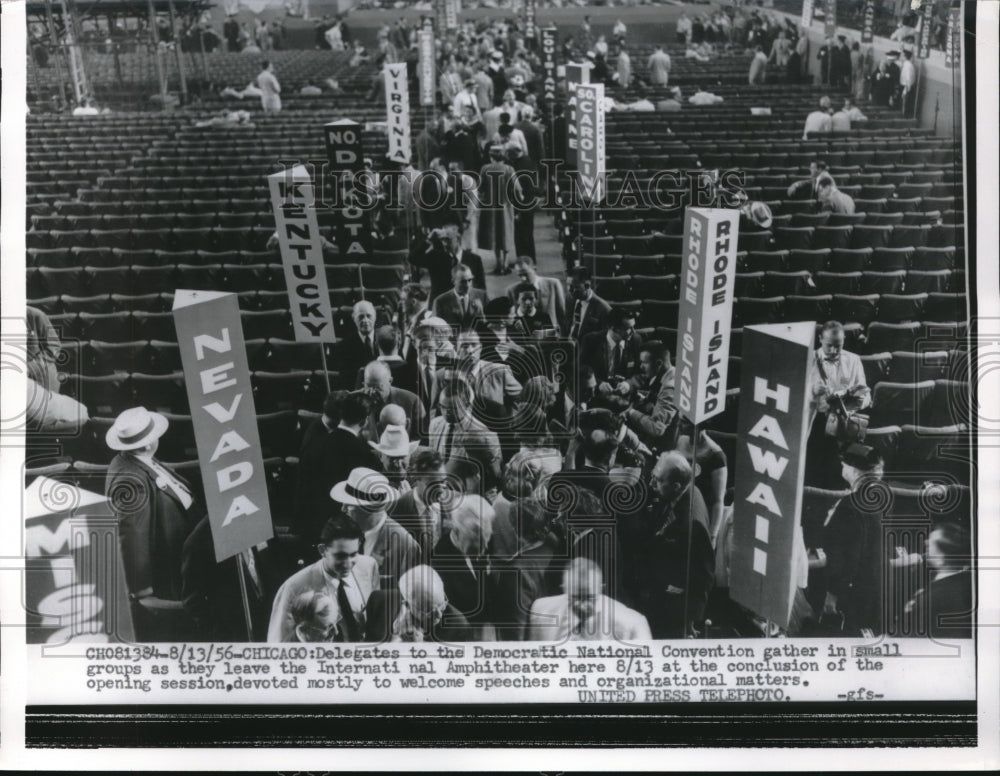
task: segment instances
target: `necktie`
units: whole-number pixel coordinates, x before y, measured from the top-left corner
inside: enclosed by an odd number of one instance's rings
[[[452,447],[454,431],[454,423],[447,423],[444,434],[443,447],[444,447],[443,456],[446,462],[450,459]]]
[[[464,296],[459,296],[461,314],[463,322],[464,323],[468,313],[468,298]]]
[[[614,349],[613,355],[612,372],[613,375],[619,375],[619,371],[621,362],[622,349],[620,345],[616,345]]]
[[[361,638],[360,628],[347,595],[345,583],[343,579],[338,581],[337,592],[337,600],[341,615],[341,620],[344,625],[345,633],[345,640],[349,642],[359,642]]]
[[[372,339],[366,336],[365,341],[366,348],[370,356],[373,358],[375,357],[375,352]]]
[[[575,305],[572,327],[571,326],[570,336],[575,338],[579,333],[582,320],[583,306],[582,301],[578,300]]]

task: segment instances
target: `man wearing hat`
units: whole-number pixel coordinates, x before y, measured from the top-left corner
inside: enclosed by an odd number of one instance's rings
[[[297,641],[293,607],[303,593],[311,591],[326,593],[337,602],[340,613],[340,621],[337,628],[338,641],[359,642],[364,639],[366,606],[372,592],[379,589],[379,571],[377,562],[371,557],[363,554],[364,533],[354,521],[342,515],[329,518],[322,530],[317,548],[321,559],[300,570],[284,582],[277,592],[272,609],[267,641],[273,643]]]
[[[877,636],[883,632],[883,610],[882,577],[885,564],[882,521],[886,500],[878,494],[883,471],[883,462],[876,449],[862,444],[852,444],[846,448],[841,457],[841,476],[850,488],[850,494],[843,497],[837,504],[823,529],[823,547],[827,560],[825,571],[827,589],[823,609],[824,616],[843,616],[844,636],[865,635],[866,630]]]
[[[130,597],[136,602],[151,596],[171,601],[182,600],[182,556],[184,542],[206,512],[188,483],[155,458],[159,440],[170,425],[164,416],[140,406],[122,412],[105,434],[107,446],[118,453],[108,467],[105,494],[118,521],[119,539]]]
[[[487,70],[487,74],[491,79],[493,87],[493,104],[498,105],[509,86],[505,70],[503,66],[503,53],[495,50],[490,55],[490,61]]]
[[[388,424],[382,432],[378,442],[369,441],[369,444],[378,455],[382,466],[382,471],[395,486],[409,487],[406,481],[407,470],[410,457],[419,445],[418,441],[410,442],[406,429],[403,425],[395,424]]]
[[[420,562],[420,550],[416,542],[404,528],[387,514],[387,509],[399,498],[399,493],[383,474],[367,468],[354,468],[346,481],[337,483],[330,492],[331,498],[340,504],[343,511],[358,527],[365,534],[361,552],[375,560],[378,566],[380,577],[379,589],[392,589],[397,587],[400,574]]]

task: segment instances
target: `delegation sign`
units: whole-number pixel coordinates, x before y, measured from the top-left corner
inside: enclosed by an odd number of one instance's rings
[[[410,160],[410,114],[407,69],[406,63],[385,64],[383,71],[387,110],[387,128],[389,148],[387,157],[390,161],[405,163]]]
[[[180,353],[187,389],[216,558],[218,563],[273,537],[273,530],[246,351],[236,293],[176,290],[173,309]]]
[[[736,256],[740,214],[733,209],[687,207],[685,214],[682,275],[678,320],[678,349],[676,363],[675,401],[682,415],[696,425],[724,411],[736,267]]]
[[[796,549],[801,513],[805,455],[810,413],[807,397],[807,376],[815,332],[815,322],[746,326],[743,332],[743,365],[736,441],[733,540],[730,568],[730,598],[783,628],[788,625],[796,588]]]

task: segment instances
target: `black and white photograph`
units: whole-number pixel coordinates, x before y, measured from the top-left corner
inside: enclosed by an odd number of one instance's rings
[[[1000,340],[997,222],[997,3],[947,0],[19,0],[3,7],[3,362],[0,761],[23,767],[123,767],[108,749],[258,747],[261,760],[218,759],[218,769],[280,767],[267,748],[408,747],[413,760],[378,760],[399,771],[420,767],[432,747],[557,747],[582,754],[575,767],[617,769],[610,747],[680,749],[674,768],[708,768],[692,751],[721,746],[759,750],[729,767],[775,767],[763,748],[879,747],[876,768],[997,767],[997,387],[993,365]],[[205,766],[167,758],[153,768]],[[506,761],[454,763],[478,771]],[[558,762],[522,759],[531,771]]]

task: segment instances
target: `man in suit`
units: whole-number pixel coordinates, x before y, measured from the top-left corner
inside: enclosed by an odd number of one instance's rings
[[[697,633],[703,622],[705,607],[714,581],[715,556],[708,530],[708,514],[703,498],[697,488],[692,487],[692,470],[690,462],[677,451],[662,453],[653,469],[650,484],[657,501],[651,507],[650,519],[642,530],[635,532],[636,542],[629,554],[636,562],[639,609],[648,618],[654,638],[685,638]]]
[[[599,565],[588,559],[577,557],[569,563],[563,577],[564,594],[536,599],[531,607],[529,622],[529,639],[539,641],[613,641],[627,643],[653,639],[648,623],[643,615],[604,595],[603,575]]]
[[[549,319],[552,328],[560,330],[564,319],[566,306],[564,289],[562,283],[557,279],[538,276],[536,268],[535,260],[528,256],[519,256],[515,264],[515,270],[520,283],[531,285],[535,287],[538,293],[537,303],[539,312]],[[514,284],[508,287],[506,294],[512,301],[516,302],[515,290],[518,284]]]
[[[364,533],[353,521],[341,514],[329,519],[323,527],[318,548],[320,559],[291,576],[278,590],[272,609],[267,641],[272,643],[296,641],[295,624],[292,608],[297,598],[304,592],[313,591],[325,593],[338,603],[341,618],[338,628],[338,640],[349,642],[363,641],[367,602],[374,591],[379,589],[379,573],[377,561],[363,554]]]
[[[129,594],[134,604],[137,632],[147,619],[142,601],[148,598],[182,601],[182,558],[184,542],[207,512],[187,481],[155,458],[159,442],[169,425],[166,418],[143,407],[136,407],[123,411],[108,430],[105,439],[109,448],[117,453],[108,467],[105,490],[110,507],[118,522],[118,535]]]
[[[392,373],[387,365],[380,361],[373,361],[364,368],[363,390],[371,399],[372,407],[367,421],[366,428],[370,440],[377,440],[380,434],[378,420],[384,406],[394,404],[402,408],[407,418],[406,429],[410,439],[422,438],[424,425],[424,409],[417,395],[410,391],[394,387]]]
[[[460,378],[442,381],[437,401],[441,414],[430,421],[429,446],[440,453],[446,464],[449,460],[462,458],[477,461],[483,473],[483,483],[485,490],[497,486],[501,480],[502,453],[497,435],[473,416],[471,409],[473,401],[472,389]]]
[[[398,591],[375,591],[370,598],[365,641],[378,643],[389,642],[425,641],[448,643],[459,643],[473,640],[473,630],[466,618],[447,598],[443,581],[438,573],[429,565],[418,565],[408,570],[400,577]]]
[[[378,328],[375,333],[375,341],[379,355],[376,360],[389,367],[394,386],[413,392],[416,386],[416,379],[415,358],[413,366],[404,360],[398,351],[399,333],[395,326],[387,325]],[[364,368],[358,370],[355,388],[360,389],[364,384]]]
[[[456,348],[459,359],[453,369],[439,370],[437,383],[438,391],[445,382],[457,377],[471,387],[474,397],[473,412],[487,425],[502,423],[509,419],[514,402],[522,395],[522,386],[514,378],[510,367],[505,364],[482,361],[482,346],[478,335],[474,330],[459,334]]]
[[[607,325],[607,319],[612,307],[594,292],[590,270],[585,267],[577,267],[572,272],[569,279],[569,289],[574,303],[563,323],[562,334],[580,343],[589,334],[605,330]]]
[[[399,332],[399,354],[409,365],[415,367],[417,359],[416,338],[416,329],[423,321],[432,316],[428,303],[428,292],[420,283],[408,283],[403,286],[399,310],[397,314],[396,326]]]
[[[476,495],[463,495],[452,509],[450,530],[444,534],[435,548],[432,564],[442,579],[448,600],[461,612],[475,629],[477,640],[493,640],[493,606],[496,600],[495,590],[497,581],[492,562],[487,552],[493,530],[494,510],[486,500]]]
[[[485,321],[477,329],[482,345],[481,360],[488,362],[508,366],[515,380],[523,386],[531,377],[549,374],[550,369],[536,344],[518,333],[515,328],[516,314],[514,304],[506,297],[499,297],[489,301],[485,307]]]
[[[526,104],[521,110],[521,119],[513,125],[524,135],[527,148],[527,155],[535,164],[536,170],[539,160],[545,158],[543,135],[541,127],[534,122],[534,109]]]
[[[374,334],[376,315],[374,306],[370,302],[362,300],[356,303],[352,311],[352,317],[357,332],[348,334],[335,345],[336,360],[344,386],[349,389],[353,387],[355,377],[359,369],[378,357],[378,351],[375,342]]]
[[[639,372],[632,380],[633,392],[632,405],[623,412],[622,417],[647,445],[653,448],[667,449],[672,447],[676,434],[676,421],[679,416],[675,401],[675,372],[668,349],[659,341],[647,341],[641,345],[639,357]]]
[[[361,431],[368,422],[372,409],[372,403],[369,397],[359,392],[336,392],[330,394],[325,401],[322,415],[307,428],[299,454],[298,479],[295,502],[297,530],[309,543],[315,543],[326,520],[333,512],[335,507],[329,495],[332,486],[346,478],[355,466],[378,468],[378,460],[365,440],[361,438]]]
[[[431,284],[431,298],[435,298],[448,291],[451,286],[452,268],[457,264],[464,264],[472,270],[474,287],[486,292],[485,275],[482,258],[472,251],[461,249],[461,234],[457,226],[451,225],[431,231],[425,249],[416,248],[410,260],[414,266],[427,269]]]
[[[440,539],[442,528],[442,517],[440,501],[443,494],[442,485],[447,477],[441,452],[428,447],[418,447],[411,455],[407,473],[407,481],[410,487],[389,509],[390,516],[407,530],[420,546],[424,560],[429,560],[430,552]]]
[[[484,307],[487,301],[486,292],[472,288],[473,273],[469,267],[463,264],[455,264],[451,273],[453,288],[434,299],[432,306],[433,314],[448,322],[459,332],[470,331],[484,315]]]
[[[623,378],[617,385],[626,385],[621,390],[625,394],[628,390],[627,379],[635,374],[638,367],[641,338],[635,331],[636,318],[633,312],[619,308],[613,308],[607,317],[607,330],[590,333],[584,338],[581,345],[581,363],[591,367],[598,382],[598,390],[601,394],[609,395],[617,388],[612,383],[613,378]]]
[[[395,588],[402,573],[420,562],[418,545],[402,526],[388,516],[387,509],[400,495],[383,474],[368,468],[357,467],[353,469],[347,479],[336,484],[329,495],[365,534],[363,554],[372,557],[378,565],[380,576],[379,588],[384,590]]]

